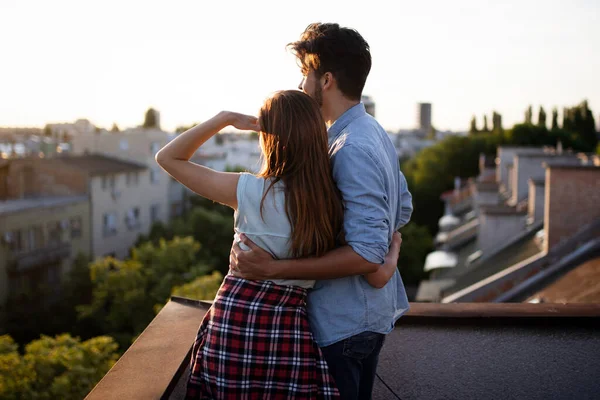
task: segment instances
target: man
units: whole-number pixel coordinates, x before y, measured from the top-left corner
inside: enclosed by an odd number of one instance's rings
[[[299,88],[317,101],[329,127],[328,132],[333,175],[344,202],[344,232],[347,245],[336,249],[319,258],[277,260],[245,238],[241,240],[251,251],[244,251],[236,244],[231,251],[231,268],[234,274],[250,279],[267,279],[286,278],[319,280],[308,296],[308,312],[315,338],[322,350],[343,399],[370,399],[379,355],[386,334],[392,330],[395,322],[408,308],[408,302],[402,281],[396,267],[400,238],[394,232],[409,221],[412,211],[412,198],[408,190],[406,181],[399,169],[396,151],[385,131],[366,111],[360,100],[371,65],[369,46],[357,31],[329,23],[316,23],[308,26],[300,40],[289,45],[297,57],[303,73],[303,79]],[[389,274],[381,273],[392,264]]]

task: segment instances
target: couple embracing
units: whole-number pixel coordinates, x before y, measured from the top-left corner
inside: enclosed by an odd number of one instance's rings
[[[315,23],[308,26],[299,40],[288,45],[298,59],[303,77],[299,90],[279,91],[265,101],[257,117],[225,111],[181,134],[158,152],[156,160],[170,175],[199,195],[235,209],[235,242],[230,255],[230,269],[200,327],[193,348],[187,399],[370,399],[379,355],[385,339],[397,320],[408,308],[408,300],[396,265],[402,239],[397,231],[409,221],[412,211],[412,199],[399,166],[396,151],[386,132],[373,117],[366,113],[360,97],[372,64],[369,46],[357,31],[331,23]],[[196,150],[211,137],[227,126],[259,132],[263,163],[259,174],[218,172],[188,161]]]

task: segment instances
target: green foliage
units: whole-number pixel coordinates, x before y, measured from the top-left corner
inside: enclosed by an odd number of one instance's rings
[[[500,134],[504,133],[503,132],[502,122],[502,118],[501,114],[500,114],[495,111],[493,112],[492,123],[492,129],[493,133]]]
[[[437,231],[437,223],[443,212],[443,205],[440,199],[440,195],[453,187],[455,176],[466,178],[477,175],[479,154],[495,154],[497,146],[503,142],[503,136],[489,133],[480,133],[475,136],[464,137],[458,136],[450,136],[432,146],[421,151],[417,156],[402,164],[402,171],[407,178],[408,186],[413,196],[413,204],[414,210],[411,220],[419,225],[426,225],[432,234]]]
[[[546,113],[542,106],[540,106],[538,117],[538,126],[546,128]]]
[[[558,122],[558,111],[556,107],[554,107],[552,111],[552,115],[551,130],[554,131],[559,129]]]
[[[80,324],[78,320],[75,305],[89,302],[91,298],[91,284],[89,273],[87,256],[79,253],[61,285],[58,289],[42,285],[35,287],[30,291],[23,293],[17,297],[9,298],[6,304],[5,311],[4,331],[12,336],[19,344],[24,344],[36,338],[41,334],[53,335],[65,332],[71,332],[84,337],[91,337],[94,333],[87,330],[85,324]],[[52,314],[52,318],[47,317]]]
[[[198,196],[190,197],[192,208],[184,217],[175,219],[168,225],[158,223],[153,226],[149,236],[139,236],[136,246],[140,246],[144,242],[149,241],[157,245],[161,238],[170,239],[180,236],[191,236],[202,245],[200,249],[196,254],[196,262],[205,265],[211,270],[216,269],[225,275],[228,270],[228,262],[230,249],[233,242],[233,210],[229,207]]]
[[[533,114],[532,107],[531,105],[526,109],[525,114],[525,118],[524,123],[527,124],[532,124],[532,118]]]
[[[159,122],[157,118],[158,114],[158,113],[155,109],[151,108],[149,108],[146,112],[144,122],[142,126],[145,128],[160,128]]]
[[[433,251],[433,239],[427,227],[418,225],[412,222],[401,229],[402,237],[402,244],[399,258],[398,265],[403,281],[405,285],[416,286],[419,282],[427,277],[427,273],[423,271],[423,267],[427,254]]]
[[[213,274],[201,276],[189,283],[173,288],[172,295],[198,300],[213,300],[223,280],[223,276],[219,271],[214,271]]]
[[[528,124],[517,124],[510,130],[505,133],[505,140],[512,145],[523,146],[556,146],[560,140],[564,147],[573,149],[579,151],[588,151],[587,146],[579,135],[563,130],[557,129],[553,130],[549,130],[544,126],[539,126]]]
[[[477,123],[476,117],[474,116],[473,116],[470,123],[470,127],[469,132],[470,134],[474,134],[478,132]]]
[[[19,354],[11,337],[7,335],[0,336],[0,399],[32,399],[36,400],[57,399],[73,400],[84,398],[95,385],[108,371],[114,364],[118,358],[117,345],[112,338],[104,336],[93,338],[84,342],[67,334],[54,337],[44,336],[26,345],[24,355]]]
[[[596,123],[592,111],[589,109],[587,101],[584,101],[576,106],[569,108],[565,108],[563,112],[563,130],[575,135],[580,140],[584,147],[580,150],[591,152],[594,151],[598,142],[597,133],[595,127]]]
[[[131,344],[132,339],[142,332],[155,316],[155,306],[164,304],[168,300],[173,287],[180,285],[208,272],[208,267],[198,264],[196,254],[201,246],[190,237],[176,237],[169,241],[162,239],[156,244],[148,242],[132,250],[132,258],[124,261],[108,257],[94,261],[90,266],[91,279],[93,286],[91,303],[78,306],[79,316],[93,332],[108,334],[114,337],[124,350]]]
[[[233,172],[238,173],[247,172],[249,171],[245,168],[239,165],[232,166],[228,165],[227,165],[225,169],[225,172]]]

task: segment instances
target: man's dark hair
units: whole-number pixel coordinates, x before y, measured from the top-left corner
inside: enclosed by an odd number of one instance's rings
[[[348,98],[352,100],[360,100],[366,80],[371,68],[371,58],[369,45],[357,31],[349,28],[341,27],[336,23],[313,23],[306,28],[299,41],[288,44],[288,46],[296,56],[304,73],[314,70],[319,79],[325,72],[330,72],[335,78],[340,91]]]

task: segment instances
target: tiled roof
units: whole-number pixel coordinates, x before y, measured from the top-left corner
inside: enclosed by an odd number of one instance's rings
[[[0,201],[0,215],[24,211],[32,209],[48,208],[67,205],[75,203],[84,202],[88,200],[88,196],[68,196],[64,197],[43,197]]]
[[[481,259],[469,265],[465,262],[456,266],[448,277],[455,277],[456,281],[454,285],[444,291],[444,296],[454,293],[493,275],[534,255],[540,253],[541,250],[536,242],[535,236],[539,229],[532,229],[489,258],[484,254]]]
[[[528,300],[536,299],[548,303],[600,303],[600,257],[599,257],[583,263],[578,267],[568,273],[546,288],[532,296]]]
[[[90,155],[70,156],[57,158],[63,163],[81,170],[88,173],[93,176],[99,175],[103,175],[142,170],[147,168],[145,165],[134,162],[130,162],[98,154],[88,154]]]

